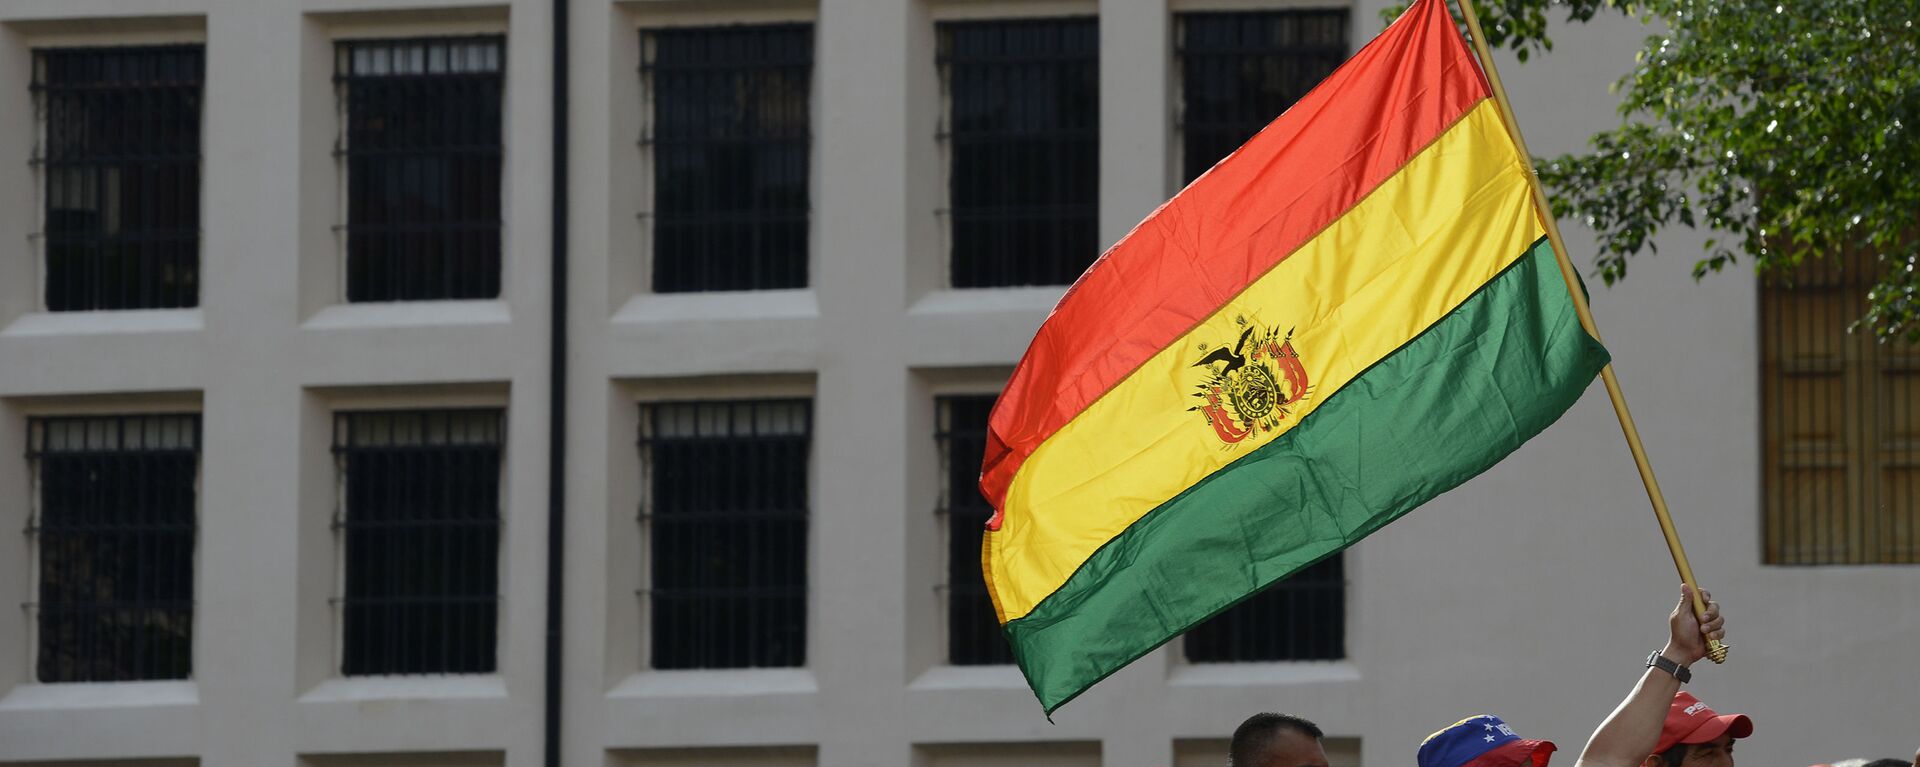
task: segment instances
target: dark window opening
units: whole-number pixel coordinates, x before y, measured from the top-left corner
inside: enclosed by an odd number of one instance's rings
[[[1335,70],[1347,57],[1347,10],[1284,10],[1280,11],[1187,13],[1176,16],[1182,102],[1181,121],[1183,176],[1188,183],[1250,139]]]
[[[345,595],[338,600],[343,629],[342,674],[349,675],[489,673],[495,670],[499,594],[500,498],[504,415],[500,410],[348,411],[336,415],[333,447],[341,486],[341,508],[334,525],[344,547]]]
[[[50,311],[116,310],[194,307],[198,301],[203,50],[199,45],[47,49],[35,50],[32,87],[43,133],[36,161],[44,175],[45,306]]]
[[[946,101],[943,133],[949,164],[951,284],[959,288],[1070,284],[1098,257],[1098,31],[1095,19],[942,22],[938,25],[938,64]]]
[[[642,407],[640,445],[644,490],[641,518],[651,584],[642,591],[651,616],[651,667],[661,669],[773,667],[804,666],[806,659],[809,450],[811,442],[811,406],[807,400],[759,400],[649,404]]]
[[[36,678],[44,683],[187,679],[191,671],[199,420],[196,415],[129,415],[125,416],[33,418],[29,422],[29,458],[38,506],[28,532],[37,545],[39,586]]]
[[[940,511],[946,521],[948,546],[947,604],[948,658],[952,665],[1010,664],[1014,661],[986,588],[981,566],[982,537],[992,510],[978,488],[986,439],[988,419],[996,399],[995,395],[941,396],[936,402],[938,424],[936,435],[942,462],[942,485]]]
[[[351,302],[495,298],[501,292],[504,38],[482,37],[338,42],[335,81],[344,130],[338,149],[347,184],[347,299]]]
[[[801,288],[808,283],[810,101],[813,55],[812,25],[805,24],[648,30],[642,34],[644,92],[650,95],[650,126],[642,144],[651,149],[655,205],[652,213],[653,283],[655,292],[675,292]]]
[[[1345,587],[1343,553],[1337,553],[1279,582],[1188,631],[1184,643],[1187,660],[1196,663],[1271,661],[1332,660],[1345,658]]]

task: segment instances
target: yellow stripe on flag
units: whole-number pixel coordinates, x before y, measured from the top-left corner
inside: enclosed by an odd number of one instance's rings
[[[1090,555],[1149,511],[1297,424],[1332,393],[1435,323],[1524,253],[1544,232],[1533,211],[1525,171],[1491,101],[1483,101],[1373,193],[1173,344],[1162,350],[1038,447],[1021,466],[1008,490],[1004,528],[987,536],[989,583],[1003,622],[1020,618],[1061,586]],[[1212,349],[1232,345],[1241,334],[1241,317],[1260,327],[1292,329],[1291,343],[1310,381],[1309,395],[1291,407],[1277,428],[1229,445],[1194,408],[1203,370],[1194,366]]]

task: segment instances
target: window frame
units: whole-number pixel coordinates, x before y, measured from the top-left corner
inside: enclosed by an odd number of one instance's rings
[[[1900,437],[1895,416],[1905,416],[1907,428],[1920,430],[1920,407],[1890,395],[1901,386],[1920,392],[1920,346],[1879,343],[1870,332],[1848,329],[1873,286],[1877,262],[1868,250],[1847,249],[1836,255],[1809,259],[1791,274],[1764,276],[1758,281],[1756,329],[1760,450],[1759,559],[1766,566],[1920,565],[1920,479],[1916,479],[1904,506],[1890,504],[1890,464],[1920,477],[1920,435]],[[1838,481],[1828,481],[1827,508],[1804,508],[1802,493],[1816,493],[1817,482],[1795,486],[1791,469],[1838,471]],[[1819,414],[1795,388],[1823,376],[1839,388],[1839,397],[1820,397]],[[1819,436],[1789,437],[1791,428],[1817,429],[1821,421],[1834,433],[1823,447]],[[1816,320],[1791,309],[1818,301]],[[1797,335],[1814,326],[1826,327],[1826,335]]]
[[[161,406],[142,407],[115,407],[63,409],[45,412],[30,411],[17,423],[22,427],[28,467],[25,489],[28,495],[23,531],[27,539],[27,557],[25,643],[27,667],[24,679],[37,684],[107,684],[137,682],[189,681],[195,678],[195,653],[199,642],[200,535],[203,512],[204,434],[202,415],[198,409]],[[104,680],[43,680],[42,675],[43,628],[42,610],[45,558],[42,534],[45,516],[41,457],[48,451],[36,447],[35,427],[52,422],[81,422],[112,419],[125,420],[183,419],[189,422],[193,468],[191,482],[193,496],[187,565],[187,595],[188,651],[184,675]]]
[[[338,301],[348,304],[378,304],[502,300],[509,287],[510,248],[508,234],[510,170],[509,122],[512,114],[509,35],[490,24],[471,30],[372,29],[346,28],[328,38],[327,69],[331,90],[331,110],[335,128],[329,147],[337,189],[334,235],[335,269]],[[447,256],[436,281],[446,283],[457,279],[459,271],[451,262],[490,257],[494,262],[492,275],[480,277],[481,287],[475,294],[443,295],[406,297],[402,287],[384,285],[385,297],[356,298],[354,286],[353,241],[356,227],[369,226],[353,221],[355,177],[351,166],[357,153],[350,141],[354,120],[351,102],[351,49],[358,46],[449,45],[493,43],[492,68],[482,72],[498,79],[500,119],[495,157],[497,191],[492,198],[480,197],[499,212],[497,221],[479,222],[464,219],[460,225],[491,227],[494,243],[491,254]],[[407,158],[453,156],[445,145],[427,149],[414,148],[394,153]],[[391,261],[379,271],[394,273],[400,261]],[[449,237],[444,226],[428,230],[437,237]],[[441,72],[457,76],[476,74],[471,72]]]
[[[813,239],[815,231],[814,205],[817,173],[815,114],[817,105],[818,25],[811,16],[726,21],[699,19],[668,24],[668,20],[650,20],[635,27],[639,63],[636,87],[639,110],[637,146],[642,194],[638,202],[638,249],[647,293],[677,294],[811,289],[815,272]],[[662,273],[668,255],[661,246],[663,198],[660,183],[662,138],[658,78],[662,69],[656,60],[660,36],[719,35],[729,32],[754,33],[769,36],[800,31],[806,40],[805,64],[755,61],[760,67],[732,64],[725,69],[732,73],[803,70],[806,90],[800,100],[805,111],[798,136],[757,136],[739,140],[767,144],[791,141],[800,144],[797,156],[804,177],[799,186],[805,198],[797,211],[768,215],[797,217],[800,227],[799,252],[785,268],[795,271],[791,283],[768,279],[766,284],[745,285],[719,284],[712,274],[663,288]],[[739,215],[737,211],[708,208],[694,215],[722,216]],[[691,260],[684,270],[700,272],[706,265]],[[710,65],[689,65],[685,69],[704,69]],[[750,252],[744,258],[759,263]]]
[[[650,398],[636,401],[636,442],[637,488],[635,525],[637,533],[639,567],[635,596],[638,612],[639,669],[647,672],[678,671],[761,671],[808,668],[816,644],[813,616],[816,603],[814,534],[817,399],[810,393],[757,393],[721,391],[705,396],[682,398]],[[652,451],[669,440],[742,440],[760,436],[797,437],[805,459],[797,469],[804,509],[794,515],[803,529],[798,541],[799,621],[797,660],[788,664],[699,665],[697,661],[686,665],[660,665],[658,594],[663,591],[658,582],[655,547],[661,538],[657,531],[660,515],[655,493],[656,470]],[[743,406],[798,407],[800,434],[739,435],[658,437],[658,413],[664,408],[736,407]],[[778,519],[782,512],[748,512],[744,514]],[[746,591],[753,586],[729,590]]]
[[[1100,238],[1101,111],[1099,15],[1096,10],[1075,5],[1043,6],[1022,14],[999,6],[988,6],[975,13],[936,14],[933,25],[935,83],[938,88],[935,145],[941,171],[936,216],[940,241],[940,284],[947,289],[964,290],[1068,286],[1096,260],[1103,250]],[[1007,220],[1018,221],[1019,212],[1041,206],[1025,203],[978,206],[972,213],[961,210],[971,204],[959,200],[958,145],[966,132],[957,129],[950,33],[955,30],[999,26],[1007,29],[1070,24],[1089,24],[1092,42],[1086,54],[1035,56],[1036,61],[1070,61],[1083,57],[1091,69],[1087,89],[1088,106],[1085,130],[1054,128],[1046,132],[1017,134],[1031,143],[1036,135],[1085,133],[1088,179],[1073,181],[1087,197],[1083,202],[1057,204],[1067,213],[1065,222],[1059,216],[1039,219],[1054,229],[1048,233],[1056,237],[1085,237],[1086,253],[1054,256],[1054,262],[1046,265],[1059,275],[1036,275],[1040,268],[1003,258],[998,265],[982,264],[970,268],[980,276],[962,278],[960,217],[996,209],[1009,214]],[[1072,222],[1077,217],[1085,231],[1072,231]]]
[[[961,567],[953,556],[969,548],[978,551],[980,546],[959,547],[955,538],[961,531],[961,520],[956,517],[955,492],[980,496],[977,481],[963,489],[955,487],[954,440],[956,436],[977,436],[983,452],[992,407],[998,396],[998,391],[979,393],[945,392],[934,394],[934,439],[938,464],[938,493],[933,515],[939,520],[944,565],[937,588],[942,596],[940,608],[943,645],[942,663],[952,666],[1002,666],[1014,663],[1011,647],[1004,640],[986,588],[978,554],[970,560],[971,568]],[[965,650],[956,646],[963,630],[957,623],[955,599],[963,592],[987,600],[986,617],[993,622],[993,636],[1003,640],[989,649],[976,648],[963,659],[958,658]],[[954,406],[962,404],[971,406],[985,403],[987,411],[976,432],[956,430]],[[982,497],[979,512],[969,510],[966,516],[978,518],[982,526],[971,536],[977,541],[984,533],[984,524],[992,513],[991,505]],[[973,585],[963,590],[956,583],[954,578],[970,570],[973,575]]]
[[[203,35],[131,35],[124,39],[101,40],[55,36],[29,42],[27,81],[31,98],[33,143],[29,163],[32,169],[34,202],[30,237],[33,261],[37,268],[32,305],[42,311],[57,313],[198,309],[203,288],[205,157],[205,41]],[[176,303],[156,299],[150,304],[61,308],[53,307],[52,227],[49,221],[54,196],[52,192],[51,124],[48,93],[60,88],[43,82],[46,55],[103,54],[158,54],[189,51],[197,54],[197,81],[192,86],[194,145],[191,159],[181,166],[192,168],[193,182],[190,254],[181,259],[189,265],[191,292]]]
[[[506,604],[509,519],[508,477],[511,473],[509,424],[511,413],[504,404],[491,404],[486,397],[472,403],[338,403],[324,412],[329,436],[327,448],[332,494],[327,524],[334,576],[326,600],[331,619],[332,656],[327,671],[330,677],[344,679],[414,678],[492,675],[502,673],[509,611]],[[494,445],[498,452],[498,474],[494,487],[495,501],[493,569],[494,587],[491,668],[473,671],[449,671],[347,672],[349,653],[348,597],[350,561],[348,531],[350,480],[345,453],[339,441],[349,418],[356,416],[427,416],[440,412],[451,417],[492,414],[497,420],[493,427]]]
[[[1170,27],[1173,68],[1170,84],[1174,95],[1173,163],[1176,167],[1177,184],[1182,188],[1224,158],[1224,154],[1203,168],[1189,167],[1191,150],[1188,145],[1192,123],[1188,114],[1187,66],[1190,60],[1187,37],[1188,23],[1192,21],[1230,17],[1306,17],[1322,14],[1339,14],[1342,31],[1337,53],[1332,46],[1302,45],[1300,52],[1309,53],[1316,51],[1334,53],[1338,59],[1332,65],[1336,68],[1352,55],[1353,7],[1346,5],[1290,5],[1270,8],[1220,8],[1210,7],[1176,8],[1172,16]],[[1276,112],[1255,127],[1250,119],[1248,125],[1256,132],[1281,114]],[[1303,95],[1314,87],[1317,80],[1301,91]]]

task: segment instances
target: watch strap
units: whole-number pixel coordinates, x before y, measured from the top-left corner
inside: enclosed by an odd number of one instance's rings
[[[1650,654],[1646,662],[1646,668],[1657,668],[1671,675],[1682,684],[1690,682],[1691,678],[1690,669],[1662,656],[1660,652],[1656,651]]]

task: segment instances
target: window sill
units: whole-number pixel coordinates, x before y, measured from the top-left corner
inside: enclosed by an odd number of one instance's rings
[[[608,699],[687,698],[722,698],[776,695],[810,695],[818,692],[817,680],[811,671],[803,668],[796,669],[650,670],[630,675],[608,692]]]
[[[169,706],[196,706],[199,702],[197,685],[194,681],[181,680],[177,681],[155,681],[88,683],[21,684],[0,699],[0,711],[19,710],[55,710],[145,708]]]
[[[1169,685],[1178,688],[1241,687],[1279,685],[1341,683],[1361,681],[1362,675],[1351,659],[1333,661],[1293,661],[1189,664],[1176,669],[1169,678]]]
[[[506,302],[497,300],[389,302],[333,305],[318,311],[301,325],[306,329],[356,329],[419,326],[454,326],[505,325],[511,323],[511,314]]]
[[[0,336],[14,337],[195,332],[204,328],[202,312],[197,308],[186,309],[125,310],[69,312],[37,312],[23,315],[0,331]]]
[[[1028,689],[1026,681],[1015,665],[971,665],[967,666],[941,666],[930,669],[916,678],[908,685],[908,689],[914,691],[982,690],[1003,690],[1024,691]]]
[[[944,289],[928,293],[910,306],[908,312],[909,316],[946,316],[970,314],[991,314],[1035,312],[1042,316],[1051,311],[1062,298],[1067,286],[1029,286],[1002,288],[980,288]]]
[[[498,675],[445,676],[415,676],[338,678],[325,681],[298,699],[304,703],[349,702],[376,700],[503,700],[507,697],[504,679]]]
[[[716,320],[765,319],[810,319],[819,317],[818,298],[811,289],[787,290],[667,293],[653,293],[634,296],[619,307],[611,319],[615,324],[632,324]]]

